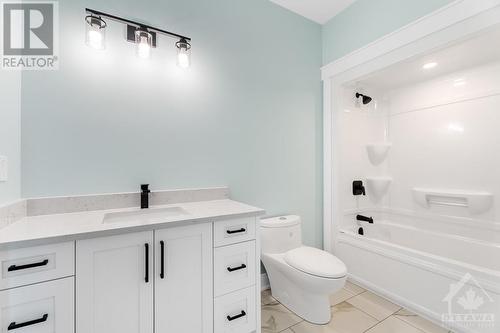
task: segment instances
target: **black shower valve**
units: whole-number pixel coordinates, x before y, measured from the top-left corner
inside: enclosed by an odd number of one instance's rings
[[[358,196],[361,195],[365,196],[366,194],[365,188],[362,181],[358,180],[354,180],[356,181],[353,181],[352,190],[354,196]]]

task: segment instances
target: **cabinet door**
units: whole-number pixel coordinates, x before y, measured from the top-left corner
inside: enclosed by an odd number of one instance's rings
[[[153,232],[151,231],[77,241],[76,270],[76,325],[78,333],[153,333],[153,327]]]
[[[155,331],[159,333],[173,332],[178,333],[213,333],[213,308],[212,227],[210,223],[197,225],[159,230],[155,230],[155,245],[156,249],[155,256],[156,265],[155,280]]]

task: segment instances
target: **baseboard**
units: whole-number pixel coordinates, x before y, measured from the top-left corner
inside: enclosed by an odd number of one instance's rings
[[[262,273],[261,276],[261,291],[265,290],[270,288],[270,285],[268,277],[266,273]]]

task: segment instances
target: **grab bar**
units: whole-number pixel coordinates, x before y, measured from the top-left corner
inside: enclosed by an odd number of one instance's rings
[[[428,204],[431,204],[445,206],[463,207],[468,207],[470,206],[466,203],[448,202],[444,201],[428,200]]]

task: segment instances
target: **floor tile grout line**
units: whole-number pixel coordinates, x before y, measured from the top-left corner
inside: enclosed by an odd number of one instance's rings
[[[302,319],[300,322],[293,324],[290,326],[278,332],[284,332],[286,330],[290,329],[295,326],[296,326],[301,323],[305,321],[305,320]]]
[[[295,332],[292,328],[296,326],[305,321],[306,320],[302,320],[302,321],[289,327],[290,328],[286,328],[292,330],[292,332]]]
[[[412,324],[406,321],[401,319],[396,316],[393,315],[391,316],[398,320],[413,327],[418,330],[424,333],[430,333],[428,332],[427,331],[415,326],[415,325]]]
[[[392,316],[402,309],[401,307],[400,309],[399,309],[396,311],[392,313],[386,317],[382,319],[382,321],[387,319],[388,318]]]
[[[379,321],[364,331],[362,332],[364,333],[368,332],[370,330],[383,322],[384,320],[380,321]]]
[[[398,319],[419,330],[425,333],[433,333],[431,332],[426,330],[422,328],[418,327],[414,324],[401,318],[399,318],[401,315],[392,314],[394,315],[391,315]],[[441,329],[445,330],[446,331],[447,329],[438,325],[434,324],[434,323],[423,318],[425,320]],[[418,315],[414,315],[415,317],[419,317]],[[411,317],[409,316],[408,316],[406,317]],[[450,331],[446,332],[449,333],[449,332]]]
[[[380,322],[388,318],[389,317],[383,318],[385,319],[380,320],[367,312],[364,310],[347,301],[346,302],[356,309],[362,312],[370,317],[374,319],[378,322]]]
[[[383,321],[389,317],[393,315],[402,309],[403,308],[400,308],[386,317],[381,320],[380,320],[374,316],[367,312],[363,309],[349,302],[349,300],[366,292],[368,292],[368,290],[363,291],[365,292],[360,293],[360,294],[349,298],[333,306],[331,306],[331,308],[344,302],[346,302],[352,306],[353,307],[379,322]]]
[[[344,302],[346,302],[351,299],[355,297],[359,296],[364,293],[368,291],[366,289],[365,291],[357,295],[352,295],[354,296],[349,297],[342,301],[333,305],[330,304],[330,308],[334,308],[333,307]]]

